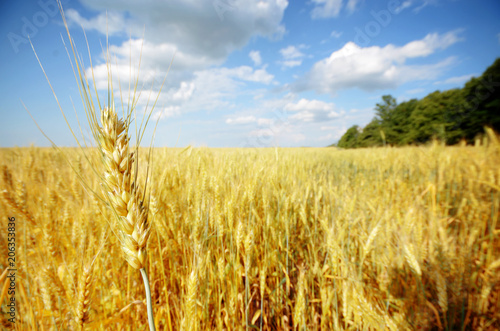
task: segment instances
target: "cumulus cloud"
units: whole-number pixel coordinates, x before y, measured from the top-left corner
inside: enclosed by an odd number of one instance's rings
[[[450,57],[437,63],[424,65],[410,65],[405,63],[408,59],[424,57],[446,48],[462,39],[458,36],[459,30],[440,35],[435,33],[429,34],[421,40],[417,40],[400,47],[390,44],[384,47],[375,46],[363,48],[352,42],[347,43],[343,48],[332,53],[329,57],[316,62],[309,72],[291,84],[292,91],[297,92],[312,90],[322,93],[335,94],[339,89],[358,88],[368,91],[397,87],[401,84],[409,81],[434,79],[441,73],[443,69],[455,62],[454,58]]]
[[[133,37],[141,37],[145,26],[145,39],[155,44],[174,44],[181,52],[195,56],[202,56],[210,58],[214,63],[223,59],[234,50],[243,47],[253,36],[262,36],[272,38],[279,38],[285,31],[285,27],[281,24],[284,12],[288,5],[288,0],[270,0],[265,2],[249,0],[240,0],[221,16],[215,2],[211,0],[189,1],[182,0],[138,2],[133,0],[82,0],[83,5],[102,12],[95,17],[85,19],[74,13],[68,18],[75,23],[83,24],[88,29],[94,29],[103,33],[106,31],[105,9],[113,15],[112,29],[108,32],[112,35],[124,31],[128,36],[129,28]]]
[[[192,96],[195,89],[195,85],[194,82],[186,82],[182,81],[179,88],[172,96],[172,100],[179,100],[184,101],[189,100],[191,96]]]
[[[245,0],[231,1],[231,6],[223,10],[212,0],[189,1],[181,0],[153,0],[140,3],[132,0],[82,0],[82,5],[98,12],[93,16],[85,16],[74,9],[66,9],[66,16],[71,27],[83,26],[85,30],[111,35],[113,43],[109,45],[111,68],[116,99],[115,103],[129,100],[129,93],[139,111],[150,107],[158,94],[163,79],[167,77],[156,105],[155,117],[170,118],[190,112],[228,110],[235,108],[237,98],[256,94],[255,84],[268,85],[274,83],[274,77],[262,63],[260,52],[254,49],[249,55],[255,66],[220,67],[232,52],[245,46],[252,38],[259,37],[274,39],[281,38],[285,31],[282,19],[288,4],[288,0],[271,0],[261,1]],[[103,54],[99,57],[93,54],[93,70],[86,70],[86,75],[99,90],[107,90],[109,72]],[[138,75],[138,92],[129,91],[129,80],[134,84]]]
[[[288,47],[281,49],[280,52],[285,59],[291,59],[303,57],[304,55],[297,47],[293,46],[288,46]]]
[[[150,42],[141,40],[131,40],[119,46],[110,46],[110,52],[113,57],[111,63],[111,70],[113,77],[113,86],[115,90],[115,95],[125,94],[122,98],[127,101],[128,82],[131,77],[132,84],[136,82],[137,66],[131,68],[130,63],[138,65],[141,56],[141,63],[138,82],[137,104],[139,108],[148,105],[148,99],[155,98],[165,76],[172,57],[176,51],[174,65],[174,69],[168,73],[163,91],[157,104],[170,106],[162,117],[172,117],[183,113],[229,107],[231,100],[235,98],[247,88],[248,83],[268,85],[273,82],[274,76],[268,72],[266,66],[255,69],[249,66],[240,66],[232,68],[219,67],[206,69],[211,60],[201,57],[197,57],[178,51],[173,44],[156,45]],[[108,67],[101,59],[101,64],[94,64],[93,70],[88,69],[85,74],[95,82],[96,87],[101,90],[106,90],[108,86]],[[245,94],[252,93],[250,88]]]
[[[139,69],[139,86],[151,83],[153,80],[161,82],[165,76],[173,59],[174,63],[166,84],[178,84],[187,77],[181,73],[187,70],[201,70],[214,64],[213,59],[205,56],[196,56],[192,54],[181,51],[175,44],[169,43],[156,44],[147,40],[139,39],[132,39],[124,42],[120,45],[110,45],[109,48],[111,68],[114,79],[120,79],[128,82],[130,75],[136,74]],[[102,56],[98,61],[94,61],[93,74],[89,69],[87,72],[88,77],[93,77],[96,81],[96,85],[98,89],[106,90],[108,82],[108,68]]]
[[[111,11],[107,13],[103,12],[92,18],[88,19],[81,16],[76,10],[72,9],[67,9],[65,13],[67,20],[71,25],[76,25],[86,30],[96,30],[103,34],[109,33],[109,35],[123,34],[127,33],[126,28],[127,27],[124,16],[118,12]]]
[[[284,66],[287,67],[292,67],[299,66],[302,64],[302,60],[305,56],[305,54],[300,51],[300,48],[306,48],[306,46],[304,45],[299,45],[298,47],[291,45],[287,47],[280,50],[280,54],[282,55],[283,60],[279,62]]]
[[[259,51],[251,51],[249,54],[249,56],[254,63],[255,66],[260,66],[262,62],[262,59]]]
[[[266,85],[271,83],[273,79],[273,75],[269,74],[265,68],[255,70],[247,65],[233,68],[214,68],[198,71],[194,73],[194,77],[189,81],[182,82],[178,88],[171,88],[163,97],[166,102],[181,106],[184,112],[193,112],[203,110],[215,110],[230,107],[230,102],[241,95],[248,95],[252,91],[246,89],[248,82],[262,84]]]
[[[157,101],[155,111],[155,118],[165,118],[176,117],[184,114],[205,111],[232,110],[236,105],[236,99],[249,96],[261,91],[248,84],[261,84],[266,85],[272,82],[273,76],[263,68],[256,70],[248,66],[240,66],[233,68],[213,68],[195,71],[191,77],[164,87]],[[139,112],[144,111],[151,107],[159,92],[159,84],[154,85],[152,89],[147,83],[142,89],[141,79],[136,93],[132,90],[128,92],[128,84],[121,84],[122,89],[120,92],[117,82],[114,86],[116,100],[115,105],[120,106],[122,99],[126,104],[131,97]],[[100,77],[97,84],[103,85],[106,81],[106,77]],[[101,68],[98,75],[101,75]],[[126,78],[128,79],[128,72]]]
[[[285,105],[284,109],[287,111],[294,112],[294,114],[290,116],[290,119],[303,121],[304,122],[321,122],[331,120],[336,118],[341,115],[334,110],[334,103],[328,103],[318,100],[309,100],[304,98],[295,103],[289,103]]]

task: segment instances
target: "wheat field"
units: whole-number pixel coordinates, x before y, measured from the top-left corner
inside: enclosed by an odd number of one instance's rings
[[[152,228],[147,247],[147,271],[150,278],[155,324],[158,330],[496,330],[500,327],[500,191],[500,145],[494,135],[473,146],[445,147],[436,142],[429,146],[348,150],[329,148],[271,148],[265,149],[155,148],[150,168],[147,200]],[[91,192],[99,190],[99,178],[78,149],[31,148],[0,149],[2,171],[0,209],[4,225],[8,217],[16,217],[17,273],[16,288],[17,312],[15,330],[148,330],[142,278],[125,260],[114,230],[115,218],[103,202]],[[6,312],[8,278],[6,280],[7,227],[0,232],[1,311]],[[139,158],[141,180],[146,179],[147,164],[145,150]],[[98,158],[98,153],[88,149],[87,156]]]

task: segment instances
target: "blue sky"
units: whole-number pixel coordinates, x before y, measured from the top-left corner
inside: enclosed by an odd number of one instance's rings
[[[63,4],[72,36],[90,75],[88,53],[82,27],[87,35],[94,68],[95,83],[102,101],[107,102],[107,73],[102,51],[108,33],[117,108],[121,109],[121,99],[127,101],[129,77],[135,77],[142,47],[141,64],[138,81],[143,90],[137,102],[139,112],[149,108],[148,95],[154,100],[174,53],[175,57],[152,117],[159,119],[154,146],[264,147],[325,146],[337,141],[351,125],[366,125],[374,115],[373,107],[384,94],[392,94],[399,102],[415,98],[421,98],[433,91],[461,87],[470,77],[480,75],[500,54],[500,2],[496,0],[471,1],[461,0],[330,0],[290,1],[213,0],[201,1],[65,0]],[[23,102],[40,126],[58,146],[76,146],[28,40],[29,36],[72,127],[79,132],[75,110],[81,121],[85,120],[82,102],[62,38],[68,44],[60,14],[56,11],[55,0],[35,1],[3,1],[1,5],[0,98],[1,125],[0,146],[50,146],[24,109]],[[154,125],[150,125],[145,135],[151,137]],[[82,123],[83,136],[88,136],[87,127]],[[117,76],[123,89],[120,97]]]

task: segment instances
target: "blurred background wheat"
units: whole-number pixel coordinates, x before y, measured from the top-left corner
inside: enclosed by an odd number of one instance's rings
[[[294,149],[154,149],[150,189],[150,215],[153,225],[147,251],[147,271],[150,277],[156,327],[160,330],[251,330],[406,330],[443,330],[498,329],[500,324],[500,251],[499,230],[500,146],[491,132],[489,138],[473,146],[445,147],[437,142],[425,147],[386,148],[349,150],[312,148]],[[74,168],[70,167],[59,151],[33,147],[0,149],[2,168],[0,216],[17,218],[18,312],[14,330],[71,330],[83,327],[89,330],[144,330],[148,328],[141,276],[123,258],[119,242],[110,229],[114,218],[101,202],[81,186],[77,176],[81,176],[91,188],[98,191],[99,179],[77,149],[63,149]],[[6,264],[0,263],[2,312],[6,310]],[[1,231],[0,256],[7,256],[6,231]],[[140,171],[144,178],[147,169],[143,160]]]

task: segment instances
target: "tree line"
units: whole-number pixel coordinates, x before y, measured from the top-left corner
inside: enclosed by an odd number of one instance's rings
[[[436,91],[419,100],[415,99],[399,103],[390,95],[384,95],[381,102],[376,104],[375,109],[376,114],[372,121],[363,128],[355,125],[348,129],[338,142],[336,146],[346,148],[371,147],[389,145],[395,146],[424,144],[433,139],[439,139],[449,145],[455,144],[462,140],[472,144],[479,135],[484,134],[484,126],[490,127],[498,133],[500,129],[500,58],[497,58],[493,64],[479,77],[473,77],[461,88],[453,89],[441,92]]]

